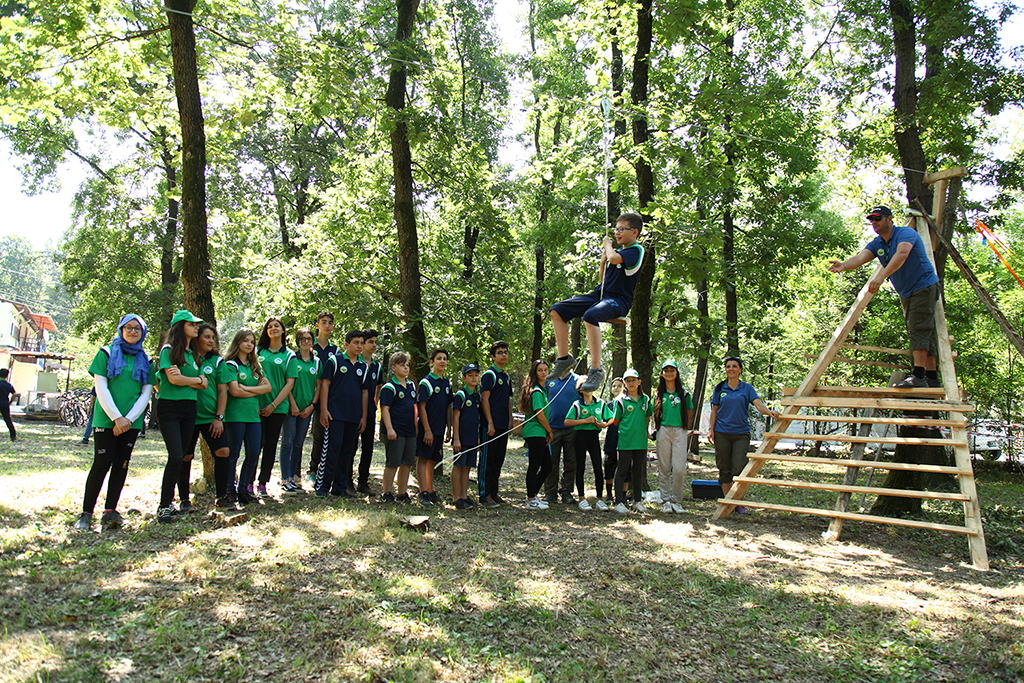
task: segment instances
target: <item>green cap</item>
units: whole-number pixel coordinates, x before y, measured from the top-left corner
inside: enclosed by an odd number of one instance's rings
[[[637,371],[633,368],[626,370],[623,376],[623,379],[629,378],[631,377],[639,379],[639,375]]]
[[[171,321],[172,326],[177,323],[183,321],[196,323],[198,324],[203,323],[203,320],[195,316],[189,311],[181,308],[180,310],[176,311]]]
[[[677,369],[678,371],[678,365],[676,361],[671,359],[669,359],[664,362],[662,366],[662,370],[668,367],[673,367]]]

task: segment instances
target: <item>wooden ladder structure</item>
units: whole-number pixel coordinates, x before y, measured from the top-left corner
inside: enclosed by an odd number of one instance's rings
[[[844,342],[873,296],[866,284],[799,386],[781,399],[783,410],[780,419],[771,427],[726,496],[720,499],[712,517],[713,521],[728,516],[740,502],[747,507],[832,517],[829,531],[822,535],[827,540],[837,540],[844,520],[877,522],[967,535],[973,566],[984,571],[989,567],[978,497],[970,455],[964,414],[975,408],[960,398],[942,298],[936,305],[936,330],[942,388],[897,389],[886,387],[838,387],[818,386],[829,364],[851,360],[837,355],[844,349],[911,355],[907,350],[852,345]],[[896,496],[962,502],[965,522],[962,526],[850,512],[847,505],[853,494]],[[959,493],[882,488],[855,484],[859,470],[866,467],[950,474],[958,479]],[[870,443],[937,445],[953,448],[956,464],[948,466],[861,460],[864,445]],[[838,492],[839,496],[832,510],[744,500],[748,489],[755,484]],[[775,479],[759,476],[763,465],[769,461],[846,469],[844,481],[835,483]],[[850,460],[774,454],[777,443],[784,438],[855,444]],[[889,424],[898,426],[949,427],[951,438],[913,438],[868,435],[872,424]],[[861,425],[858,436],[801,434],[787,431],[793,421],[843,422]],[[934,216],[943,216],[949,179],[967,174],[962,167],[926,176],[926,182],[935,186]],[[914,217],[911,226],[917,229],[934,264],[931,234],[925,217]],[[801,408],[849,408],[848,416],[821,416],[800,414]],[[877,411],[913,411],[904,417],[877,416]],[[932,419],[925,411],[944,413],[943,419]]]

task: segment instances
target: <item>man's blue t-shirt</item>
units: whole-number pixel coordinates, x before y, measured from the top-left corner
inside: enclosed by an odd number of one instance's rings
[[[447,378],[439,377],[430,371],[427,376],[420,380],[418,387],[417,403],[426,403],[426,412],[431,431],[436,436],[444,436],[447,425],[447,408],[453,399],[450,382]]]
[[[332,354],[323,368],[321,378],[330,381],[328,393],[328,409],[331,414],[332,419],[346,422],[357,423],[362,419],[362,391],[367,389],[367,366],[358,356],[354,363],[343,353]]]
[[[622,263],[606,265],[603,292],[604,299],[614,299],[627,308],[631,307],[633,300],[633,294],[645,253],[644,247],[638,242],[616,251],[623,259]],[[602,293],[602,288],[599,284],[592,293],[600,297]]]
[[[716,389],[711,398],[711,404],[718,407],[716,418],[715,431],[727,434],[742,434],[750,432],[750,425],[748,417],[748,408],[759,396],[752,385],[741,381],[736,389],[730,389],[728,382],[724,382]]]
[[[570,408],[581,397],[575,387],[581,376],[571,373],[563,380],[551,377],[545,381],[545,388],[547,392],[549,416],[548,417],[549,423],[552,428],[565,428],[564,420]]]
[[[915,292],[938,282],[938,276],[926,252],[922,239],[916,230],[902,226],[894,226],[888,242],[877,236],[864,247],[882,262],[883,267],[888,266],[900,243],[909,242],[912,246],[911,251],[902,266],[888,278],[901,298],[907,298]]]
[[[480,444],[480,429],[482,410],[480,392],[471,392],[464,387],[455,393],[453,409],[459,413],[459,439],[462,450],[468,450]]]
[[[511,382],[508,374],[493,365],[481,375],[480,388],[481,393],[489,391],[490,393],[488,398],[492,421],[496,432],[500,433],[509,429],[509,411],[512,392]]]
[[[412,382],[407,380],[405,384],[399,384],[397,378],[393,377],[382,386],[380,394],[380,405],[389,407],[390,417],[393,428],[397,436],[409,438],[416,437],[416,395],[415,386]]]

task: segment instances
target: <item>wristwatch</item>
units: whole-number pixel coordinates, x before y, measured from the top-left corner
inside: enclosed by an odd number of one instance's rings
[[[216,419],[223,422],[224,420],[224,415],[222,414],[217,414],[219,415],[215,415],[215,419]]]

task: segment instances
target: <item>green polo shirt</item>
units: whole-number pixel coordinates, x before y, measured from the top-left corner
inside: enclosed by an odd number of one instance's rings
[[[231,395],[229,391],[225,416],[225,422],[238,422],[251,423],[260,421],[258,396],[239,398]],[[226,376],[227,382],[236,381],[242,386],[253,387],[259,384],[259,379],[254,376],[250,365],[242,363],[236,359],[226,362]]]
[[[531,412],[526,417],[528,421],[524,424],[522,432],[524,438],[531,437],[546,437],[547,433],[543,426],[538,419],[528,419],[533,415],[542,410],[546,419],[549,417],[549,411],[547,395],[545,390],[541,387],[535,386],[531,392]]]
[[[620,420],[618,449],[622,451],[627,450],[646,450],[648,439],[648,421],[653,412],[653,404],[645,394],[641,394],[635,399],[631,398],[628,394],[624,394],[615,400],[615,411],[614,418]]]
[[[199,367],[191,350],[186,348],[185,355],[185,364],[177,366],[171,361],[171,348],[169,344],[165,344],[160,350],[158,366],[161,381],[160,386],[159,398],[163,400],[197,400],[198,387],[192,386],[181,386],[171,383],[166,376],[166,370],[176,366],[183,377],[199,377]]]
[[[295,354],[295,364],[297,372],[296,381],[293,387],[292,396],[300,411],[305,409],[312,403],[316,387],[316,383],[321,373],[321,365],[319,357],[314,353],[308,361],[303,361],[300,354]]]
[[[295,355],[291,349],[283,346],[276,352],[268,348],[257,350],[257,356],[264,373],[270,382],[272,388],[271,392],[258,396],[260,408],[271,405],[283,388],[287,379],[295,379],[298,375],[298,368],[294,361]],[[273,412],[277,414],[289,414],[289,404],[285,397]]]
[[[118,376],[107,379],[107,386],[116,406],[125,417],[142,393],[143,385],[131,377],[136,357],[125,353],[124,358],[126,365]],[[106,376],[110,350],[110,346],[104,346],[98,351],[89,368],[89,373],[94,376]],[[113,428],[114,422],[98,404],[93,412],[93,428]],[[132,429],[142,429],[144,414],[132,422]]]
[[[215,419],[217,412],[218,393],[219,385],[223,385],[229,382],[226,364],[219,355],[213,355],[200,361],[200,371],[206,378],[208,383],[206,390],[198,390],[197,415],[197,424],[202,425],[211,423]]]
[[[605,405],[601,400],[594,397],[591,403],[587,404],[581,399],[574,402],[566,415],[566,419],[586,419],[592,416],[599,421],[605,421]],[[575,425],[575,430],[586,431],[600,431],[601,428],[595,424],[588,423],[584,424]]]
[[[683,427],[683,424],[685,411],[693,411],[693,405],[689,393],[678,391],[666,392],[662,399],[661,426],[672,427]]]

